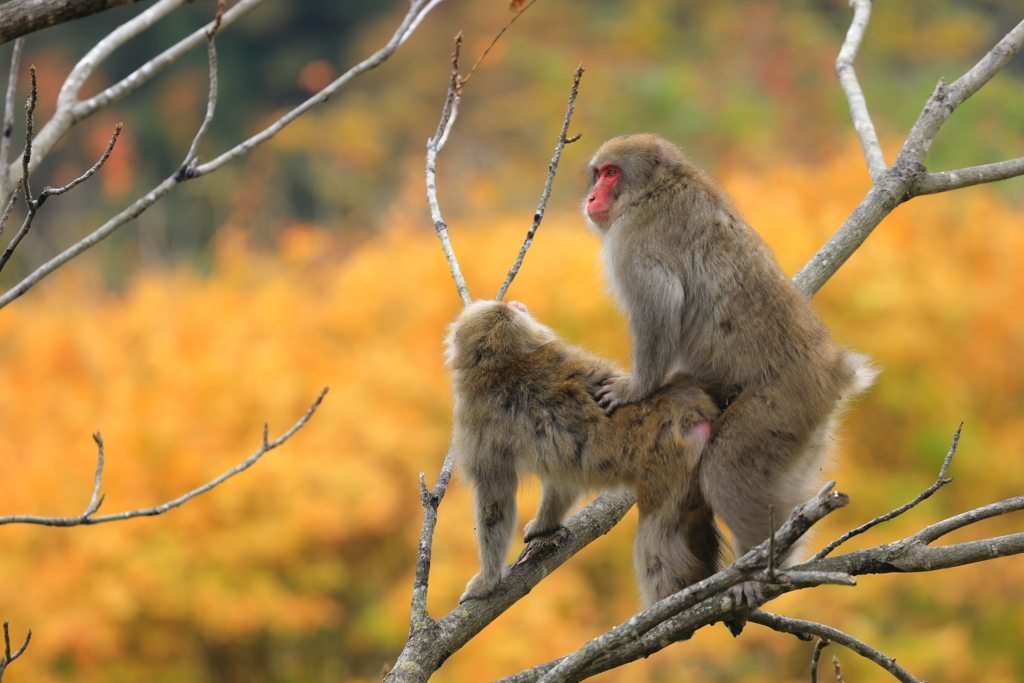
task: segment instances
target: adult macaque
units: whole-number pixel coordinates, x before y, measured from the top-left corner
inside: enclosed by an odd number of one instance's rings
[[[499,583],[517,520],[516,494],[520,476],[536,473],[542,481],[541,501],[535,518],[525,526],[525,541],[555,531],[580,495],[589,490],[622,486],[635,488],[640,517],[634,547],[634,561],[644,601],[649,605],[717,571],[721,542],[711,509],[701,495],[697,479],[697,463],[719,410],[700,384],[684,374],[675,375],[644,400],[622,408],[609,418],[591,396],[604,381],[622,373],[607,361],[559,339],[552,330],[534,320],[519,302],[479,301],[465,308],[450,328],[446,341],[448,364],[453,374],[454,414],[453,443],[458,467],[474,487],[476,524],[481,570],[469,583],[459,602],[488,595]]]
[[[866,358],[836,345],[802,293],[783,275],[766,243],[744,222],[725,193],[709,175],[691,163],[677,146],[655,135],[637,134],[608,140],[589,163],[593,181],[583,209],[603,239],[602,253],[612,288],[628,316],[632,340],[632,374],[607,378],[594,395],[610,414],[648,397],[664,385],[669,371],[683,371],[706,383],[736,385],[741,389],[714,424],[700,463],[700,483],[705,498],[729,526],[736,558],[769,536],[769,506],[773,506],[780,525],[795,506],[811,498],[818,487],[819,472],[827,456],[831,428],[844,400],[868,388],[876,373]],[[748,583],[733,593],[737,601],[754,607],[759,599],[757,586]]]

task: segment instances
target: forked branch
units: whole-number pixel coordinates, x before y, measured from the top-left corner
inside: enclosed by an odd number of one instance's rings
[[[268,452],[282,445],[307,423],[319,406],[328,390],[326,386],[304,415],[289,429],[273,441],[268,441],[268,430],[265,424],[261,444],[255,452],[238,465],[207,483],[173,500],[151,508],[133,510],[109,515],[95,516],[104,499],[100,493],[104,463],[104,443],[101,436],[97,431],[93,436],[98,448],[97,466],[94,477],[94,486],[91,499],[85,511],[76,517],[45,517],[26,515],[16,515],[0,517],[0,525],[13,524],[33,524],[56,527],[66,527],[97,524],[139,517],[160,515],[208,491],[250,467]]]

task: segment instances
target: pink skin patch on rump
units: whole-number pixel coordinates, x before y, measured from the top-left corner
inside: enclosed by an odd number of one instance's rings
[[[690,434],[699,438],[705,443],[709,440],[711,431],[711,426],[710,422],[706,420],[702,420],[688,430]]]
[[[613,191],[619,180],[620,174],[619,168],[609,162],[597,168],[595,172],[595,180],[593,189],[587,200],[586,211],[589,218],[596,223],[600,223],[607,219],[613,199]]]
[[[525,313],[527,312],[527,307],[523,304],[517,301],[510,301],[506,304],[511,308],[513,308],[522,312]]]

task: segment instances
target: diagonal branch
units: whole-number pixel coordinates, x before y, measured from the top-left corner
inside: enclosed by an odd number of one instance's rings
[[[824,639],[838,643],[858,654],[874,662],[891,674],[902,683],[921,683],[916,678],[896,663],[895,659],[887,656],[863,642],[837,629],[821,624],[809,621],[795,619],[759,610],[749,617],[749,621],[757,623],[783,633],[809,633]]]
[[[317,104],[325,101],[351,79],[379,65],[389,58],[414,27],[418,25],[428,11],[443,0],[413,0],[410,8],[390,41],[373,55],[351,69],[316,95],[297,107],[260,133],[206,164],[191,167],[188,178],[179,177],[178,170],[129,206],[84,238],[34,270],[0,297],[0,309],[24,294],[50,273],[98,243],[142,213],[184,180],[206,174],[249,151],[253,147],[267,140],[286,125]],[[230,14],[248,0],[242,0],[232,10],[225,13],[222,25],[227,23]],[[205,35],[206,29],[199,34]]]
[[[846,533],[826,546],[811,558],[820,559],[825,557],[846,541],[865,532],[874,526],[897,517],[927,499],[943,486],[953,481],[951,478],[945,478],[949,466],[956,452],[963,425],[962,421],[953,437],[953,438],[937,479],[930,487],[910,502],[870,521],[863,525]]]
[[[540,201],[531,226],[516,259],[500,289],[495,299],[499,301],[503,299],[508,289],[519,270],[527,251],[531,245],[536,232],[543,218],[546,207],[563,148],[567,145],[580,139],[582,133],[567,139],[568,128],[574,109],[575,101],[578,94],[579,83],[584,71],[581,63],[574,74],[574,78],[563,123],[549,167],[548,175]]]
[[[3,5],[3,11],[0,15],[0,44],[61,23],[71,21],[119,6],[136,2],[140,0],[76,0],[72,3],[65,0],[10,0]]]
[[[372,55],[351,68],[330,84],[263,130],[209,162],[196,167],[196,176],[204,175],[217,169],[226,163],[242,156],[256,146],[268,140],[294,120],[316,106],[325,102],[355,77],[380,65],[394,53],[428,13],[443,0],[412,0],[410,9],[388,43]]]
[[[958,172],[947,172],[932,180],[926,173],[923,162],[936,134],[952,111],[993,77],[1024,45],[1024,22],[1021,22],[1001,40],[966,74],[948,87],[942,78],[924,106],[893,166],[873,178],[874,184],[866,197],[836,232],[793,278],[794,283],[810,298],[863,243],[878,224],[897,206],[915,196],[913,189],[919,181],[927,187],[945,181]],[[990,167],[982,167],[992,180],[1000,179],[999,173]],[[1018,169],[1012,162],[1008,168],[1015,176]],[[949,189],[962,186],[948,181]]]
[[[857,78],[854,66],[854,62],[870,18],[872,0],[851,0],[851,5],[854,9],[854,16],[836,62],[835,70],[849,105],[852,120],[861,144],[870,175],[873,179],[887,168],[879,141],[867,107],[866,100]]]
[[[84,513],[76,517],[45,517],[25,515],[16,515],[0,517],[0,525],[20,523],[57,527],[68,527],[82,525],[90,525],[139,517],[160,515],[208,491],[255,464],[264,454],[282,445],[307,423],[319,406],[328,390],[325,386],[308,410],[293,426],[272,442],[268,442],[267,428],[265,424],[261,445],[249,458],[225,473],[176,499],[155,507],[101,516],[92,516],[103,501],[103,496],[99,495],[104,459],[104,445],[99,433],[93,435],[98,447],[98,461],[92,498]]]

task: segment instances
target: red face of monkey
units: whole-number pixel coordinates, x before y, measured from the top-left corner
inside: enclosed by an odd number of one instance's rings
[[[589,219],[597,225],[603,227],[608,218],[613,199],[613,191],[619,181],[621,174],[620,169],[613,164],[607,163],[595,169],[594,180],[594,185],[590,194],[587,199],[585,210]]]

